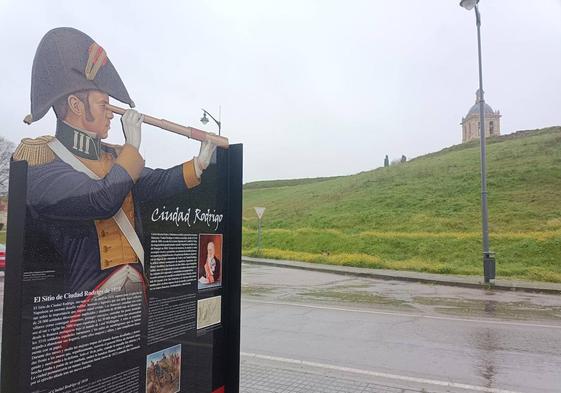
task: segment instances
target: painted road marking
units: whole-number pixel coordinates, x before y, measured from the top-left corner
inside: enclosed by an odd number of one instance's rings
[[[462,318],[446,317],[426,315],[406,313],[390,312],[367,310],[356,309],[328,306],[321,306],[317,305],[283,302],[264,301],[243,299],[242,303],[250,303],[286,306],[324,310],[369,314],[413,318],[419,318],[452,321],[459,322],[478,323],[502,325],[522,327],[557,329],[561,329],[561,325],[534,324],[530,323],[523,323],[503,321],[498,321],[486,319],[476,319]]]
[[[419,383],[460,389],[469,390],[487,393],[521,393],[513,391],[495,388],[485,387],[447,381],[436,380],[386,373],[354,368],[344,367],[327,364],[295,359],[264,355],[253,353],[240,352],[241,356],[258,359],[294,364],[301,366],[307,366],[325,369],[370,376],[395,380]]]

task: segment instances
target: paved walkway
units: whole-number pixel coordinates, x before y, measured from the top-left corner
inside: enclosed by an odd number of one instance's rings
[[[423,392],[430,393],[426,389],[417,390],[359,380],[349,377],[322,374],[306,369],[293,369],[273,364],[247,360],[242,357],[240,375],[240,393],[416,393]]]
[[[362,268],[295,261],[277,260],[261,258],[257,258],[242,256],[242,262],[272,266],[284,267],[351,275],[380,279],[410,281],[463,287],[480,288],[486,286],[483,282],[482,277],[474,276],[449,275],[379,269]],[[561,294],[561,284],[518,280],[497,279],[494,286],[495,289],[504,290],[513,290],[557,294]]]

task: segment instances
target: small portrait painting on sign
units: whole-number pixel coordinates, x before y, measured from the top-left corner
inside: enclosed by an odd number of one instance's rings
[[[199,241],[198,274],[198,288],[201,289],[220,287],[222,282],[222,247],[223,241],[221,234],[199,234]]]

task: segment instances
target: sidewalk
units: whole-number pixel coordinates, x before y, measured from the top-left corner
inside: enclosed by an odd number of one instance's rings
[[[358,276],[378,279],[391,280],[399,280],[443,285],[467,287],[472,288],[486,288],[482,277],[474,276],[447,275],[441,274],[421,273],[417,272],[362,268],[314,263],[248,257],[242,256],[242,262],[246,263],[300,269]],[[505,290],[546,293],[561,295],[561,284],[529,281],[497,279],[493,288],[500,290]]]
[[[418,393],[423,392],[427,393],[431,391],[424,389],[418,390],[400,386],[364,380],[358,380],[350,375],[346,376],[333,374],[329,375],[306,368],[292,368],[277,364],[255,360],[242,355],[240,367],[240,393]]]

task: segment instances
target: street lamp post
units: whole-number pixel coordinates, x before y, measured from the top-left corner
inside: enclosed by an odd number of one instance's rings
[[[481,38],[480,31],[481,19],[478,7],[479,0],[461,0],[460,6],[468,10],[475,9],[477,31],[478,49],[479,85],[478,95],[480,114],[480,138],[481,156],[480,160],[481,164],[481,194],[482,226],[483,256],[484,278],[485,283],[494,284],[495,278],[495,261],[494,254],[490,253],[489,246],[488,211],[487,196],[486,167],[486,139],[484,117],[484,108],[485,104],[484,97],[482,71]]]
[[[218,135],[221,135],[221,121],[219,120],[217,120],[207,111],[203,108],[201,108],[203,112],[203,117],[199,120],[204,124],[202,125],[206,125],[207,124],[209,120],[208,121],[207,115],[211,117],[213,121],[217,124],[218,128]],[[221,112],[219,108],[219,118],[220,120],[220,112]]]

